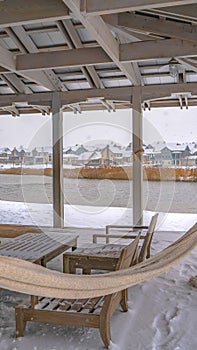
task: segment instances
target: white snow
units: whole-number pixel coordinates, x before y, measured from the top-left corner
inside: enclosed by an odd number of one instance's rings
[[[193,350],[197,349],[196,327],[197,323],[197,289],[188,284],[188,279],[193,275],[197,275],[197,248],[195,248],[190,255],[178,265],[159,277],[146,281],[129,289],[129,310],[126,314],[117,310],[111,318],[111,329],[112,341],[109,350]],[[24,338],[15,338],[14,306],[21,302],[25,298],[22,294],[6,291],[0,291],[0,350],[95,350],[104,349],[100,338],[98,330],[78,327],[67,327],[34,323],[28,323]],[[104,231],[105,224],[131,224],[132,220],[131,210],[124,208],[110,208],[75,206],[65,205],[65,226],[73,226],[72,232],[76,232],[83,237],[83,241],[90,242],[90,233]],[[52,225],[52,205],[47,205],[0,201],[0,223],[13,223],[47,225]],[[152,254],[156,253],[177,239],[181,234],[176,231],[184,231],[197,222],[197,214],[168,214],[160,213],[156,232],[153,239]],[[60,269],[61,263],[61,256],[50,262],[49,267]],[[145,224],[149,223],[152,212],[145,212]]]

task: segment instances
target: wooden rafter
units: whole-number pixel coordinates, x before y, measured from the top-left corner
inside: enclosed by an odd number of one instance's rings
[[[29,23],[36,23],[50,21],[50,22],[61,18],[69,18],[69,12],[67,8],[63,4],[62,0],[36,0],[32,1],[20,0],[15,1],[11,0],[7,0],[0,3],[0,27],[6,27],[18,25],[23,25]]]
[[[20,55],[16,56],[16,67],[17,71],[22,72],[29,70],[37,70],[70,67],[79,67],[82,65],[94,65],[108,63],[112,63],[112,59],[102,50],[104,49],[97,47],[99,48],[85,48],[61,51],[47,52],[41,53]],[[143,42],[138,42],[120,45],[120,53],[119,62],[125,63],[160,58],[195,56],[197,56],[197,44],[192,42],[188,42],[177,39],[166,39],[164,40],[158,40]],[[3,65],[0,59],[0,65],[8,67],[6,61]],[[10,60],[13,63],[11,57],[15,57],[11,55]]]
[[[193,4],[180,6],[176,6],[160,8],[155,11],[156,10],[150,10],[147,12],[151,12],[160,16],[169,17],[186,21],[191,21],[195,23],[197,22],[197,6],[196,2]]]
[[[116,16],[118,17],[117,24],[124,27],[137,30],[141,32],[158,34],[163,36],[181,39],[191,41],[197,42],[197,25],[185,24],[173,21],[148,16],[144,16],[132,13],[122,13]]]
[[[69,47],[72,48],[82,48],[84,47],[77,32],[76,31],[73,24],[71,20],[67,19],[69,20],[64,20],[60,23],[58,23],[60,29],[62,33],[68,41]],[[91,87],[104,88],[104,86],[97,73],[94,67],[95,66],[87,67],[81,66],[80,68],[82,72],[87,80],[90,86]]]
[[[39,51],[35,44],[30,37],[26,32],[22,26],[15,26],[10,34],[14,41],[15,40],[21,42],[24,49],[21,51],[23,52],[25,51],[31,53],[38,53]],[[48,87],[44,84],[47,79],[49,81],[49,85],[53,86],[52,90],[57,91],[64,91],[68,90],[65,87],[54,73],[52,70],[50,70],[46,71],[40,72],[40,77],[39,81],[40,81],[42,85]],[[36,82],[36,76],[34,80],[33,75],[31,72],[31,77],[34,82],[35,80]],[[42,79],[43,76],[43,81]]]
[[[85,89],[80,91],[80,95],[78,91],[73,91],[61,92],[61,100],[63,105],[79,103],[88,99],[102,99],[114,101],[126,101],[130,102],[134,91],[135,87],[118,87],[120,88],[97,89]],[[179,84],[170,84],[145,86],[141,87],[139,91],[141,92],[142,96],[142,100],[149,100],[157,98],[162,98],[167,96],[171,96],[171,94],[186,93],[190,93],[195,96],[197,96],[197,83],[181,83]],[[12,102],[18,103],[23,102],[27,102],[34,105],[42,105],[51,106],[52,92],[42,92],[44,93],[24,94],[18,94],[0,95],[0,106],[8,106],[12,104]]]
[[[89,15],[100,15],[104,14],[121,12],[132,11],[136,11],[148,9],[156,9],[164,7],[178,6],[185,5],[196,4],[196,0],[156,0],[120,0],[122,1],[116,0],[105,0],[100,1],[96,0],[86,0],[83,9],[84,12]]]
[[[81,13],[79,3],[74,0],[63,0],[64,2],[85,27],[92,33],[96,40],[99,44],[109,56],[112,60],[122,71],[129,80],[135,85],[140,85],[141,83],[140,77],[140,73],[136,74],[136,72],[134,68],[130,62],[122,64],[119,60],[119,45],[117,41],[114,37],[106,24],[100,16],[95,16],[91,18],[88,18]]]

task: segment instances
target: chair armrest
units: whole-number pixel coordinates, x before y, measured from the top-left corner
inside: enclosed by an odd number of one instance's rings
[[[128,225],[107,225],[106,228],[106,234],[108,234],[110,229],[120,228],[125,229],[133,230],[133,231],[141,229],[148,229],[149,226],[141,225],[134,225],[136,226]]]
[[[105,238],[105,239],[107,243],[107,239],[109,243],[109,238],[113,238],[130,239],[135,239],[136,237],[136,235],[128,235],[112,234],[93,234],[93,243],[97,243],[97,238]],[[141,235],[139,239],[145,239],[145,235]]]

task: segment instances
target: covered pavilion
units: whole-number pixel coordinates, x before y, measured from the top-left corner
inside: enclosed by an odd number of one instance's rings
[[[142,128],[143,110],[147,108],[180,106],[180,108],[197,105],[197,4],[196,0],[74,0],[0,0],[0,115],[10,114],[14,116],[33,113],[52,114],[53,136],[53,189],[54,227],[64,227],[63,161],[63,113],[69,111],[80,113],[84,111],[103,110],[132,109],[133,129],[133,202],[133,220],[135,224],[141,224],[143,219],[142,194]]]

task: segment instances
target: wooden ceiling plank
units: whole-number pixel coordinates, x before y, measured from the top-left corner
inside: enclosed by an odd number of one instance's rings
[[[17,68],[16,67],[15,55],[12,53],[7,49],[1,46],[0,47],[0,66],[1,66],[9,70],[13,71]]]
[[[178,39],[167,39],[163,40],[156,40],[126,44],[122,44],[120,48],[120,59],[122,62],[133,61],[140,61],[152,59],[175,57],[197,56],[197,44],[193,42],[189,42]]]
[[[7,83],[14,92],[23,93],[28,93],[26,94],[32,93],[32,90],[19,79],[15,73],[6,73],[2,75],[1,75],[3,80]]]
[[[87,66],[112,63],[112,59],[107,55],[103,49],[99,47],[93,48],[82,48],[78,49],[38,53],[19,55],[16,56],[16,69],[19,73],[29,70],[37,70],[59,68]],[[120,62],[128,63],[132,61],[134,62],[160,58],[197,56],[197,44],[176,39],[166,39],[164,40],[155,40],[142,42],[138,42],[120,45]],[[0,65],[8,68],[3,55],[3,61],[0,60]]]
[[[156,10],[157,11],[151,10],[154,12],[152,13],[157,13],[166,17],[178,18],[181,19],[196,22],[197,20],[197,4],[195,3],[193,4],[180,6],[168,7],[161,8]]]
[[[39,50],[35,44],[22,26],[15,26],[10,33],[10,34],[13,39],[13,40],[17,40],[21,42],[24,48],[24,50],[30,53],[39,53]],[[40,76],[39,81],[43,86],[48,88],[50,85],[50,89],[54,90],[55,91],[64,91],[68,90],[64,86],[59,79],[52,70],[49,70],[47,71],[40,72]],[[33,78],[33,73],[31,73],[31,78],[34,82],[35,81],[37,80],[37,76],[36,75],[36,80]],[[50,84],[45,85],[47,80]]]
[[[121,12],[141,10],[150,9],[155,9],[164,7],[168,7],[185,5],[196,4],[196,0],[139,0],[107,0],[103,1],[93,0],[86,0],[84,7],[84,12],[88,15],[94,15],[92,16],[99,15],[108,14]]]
[[[70,18],[68,10],[61,0],[36,0],[32,1],[20,0],[15,1],[11,0],[6,0],[0,3],[0,27],[6,27],[18,25],[23,25],[29,23],[35,23],[52,21],[64,18]]]
[[[196,63],[185,58],[176,58],[177,61],[185,67],[197,73],[197,61]]]
[[[90,65],[106,63],[112,63],[112,61],[106,53],[99,47],[94,48],[83,48],[79,49],[65,50],[49,52],[45,52],[33,54],[18,55],[16,58],[17,67],[18,71],[33,70],[51,69],[55,68],[72,67],[78,67],[86,65]],[[0,65],[2,65],[1,62],[0,60]]]
[[[133,13],[118,14],[118,25],[128,28],[138,30],[141,32],[153,33],[164,36],[197,42],[197,25],[186,24],[175,22],[153,17],[147,16],[138,15]]]
[[[81,90],[77,90],[73,91],[61,92],[61,99],[64,105],[69,104],[78,103],[81,101],[85,101],[89,98],[96,98],[94,99],[105,98],[106,100],[117,101],[126,101],[130,102],[135,87],[118,87],[120,88],[97,89],[87,89]],[[149,100],[155,98],[159,98],[169,96],[172,94],[185,93],[190,93],[195,96],[197,95],[197,83],[180,83],[178,84],[161,84],[146,86],[141,87],[140,90],[143,100]],[[0,95],[0,106],[10,105],[13,103],[26,102],[38,105],[51,105],[52,97],[52,92],[41,92],[43,93],[25,94],[18,94]]]
[[[69,20],[63,20],[61,23],[60,29],[63,35],[69,36],[68,37],[70,41],[70,45],[72,45],[72,48],[82,48],[84,47],[78,34],[71,20],[67,19]],[[102,85],[104,87],[103,82],[102,84],[101,80],[99,84],[99,78],[95,70],[94,66],[88,67],[81,66],[80,68],[82,72],[89,84],[91,88],[94,88],[95,86],[99,89]]]
[[[131,82],[135,85],[140,85],[141,81],[139,78],[139,74],[137,75],[131,63],[125,65],[125,64],[120,63],[119,58],[119,44],[104,21],[100,16],[96,16],[88,18],[88,17],[82,15],[80,9],[79,2],[72,0],[63,0],[64,2],[70,9],[74,14],[86,28],[94,37],[99,44],[112,59],[113,61],[121,70]]]

